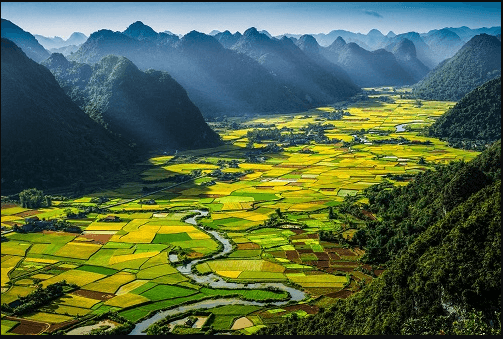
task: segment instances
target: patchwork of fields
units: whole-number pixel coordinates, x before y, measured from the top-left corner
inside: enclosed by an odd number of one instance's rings
[[[452,160],[471,160],[479,153],[451,148],[442,141],[421,135],[417,129],[431,124],[455,102],[423,101],[419,108],[415,100],[400,98],[400,92],[388,93],[395,103],[377,100],[387,90],[381,88],[371,100],[346,105],[347,113],[339,120],[327,120],[326,114],[334,111],[334,107],[323,107],[298,114],[266,116],[250,119],[228,118],[227,125],[213,124],[227,144],[216,148],[179,152],[177,156],[167,155],[154,156],[144,165],[145,171],[137,181],[125,183],[120,187],[71,200],[54,201],[52,208],[26,209],[11,203],[2,203],[1,216],[2,229],[9,230],[15,225],[22,226],[28,216],[36,216],[41,220],[64,219],[80,229],[79,233],[46,230],[34,233],[6,232],[1,248],[1,304],[15,306],[18,298],[61,281],[78,285],[76,289],[42,306],[34,312],[13,316],[2,313],[2,334],[25,334],[52,333],[60,329],[74,327],[79,322],[110,311],[136,323],[151,312],[210,298],[233,296],[248,300],[287,300],[288,295],[283,291],[238,289],[234,290],[209,288],[195,283],[176,269],[176,265],[219,252],[221,244],[203,229],[217,230],[231,240],[234,249],[228,256],[200,262],[193,269],[200,274],[214,274],[229,282],[249,283],[260,282],[280,282],[304,291],[309,297],[299,304],[273,308],[264,306],[218,307],[207,311],[213,314],[206,323],[218,331],[237,331],[248,334],[294,313],[300,316],[316,313],[319,307],[326,307],[356,291],[381,273],[383,269],[360,263],[364,251],[343,241],[335,242],[320,239],[320,231],[331,231],[346,239],[351,238],[363,221],[337,209],[348,197],[355,196],[356,202],[367,202],[362,193],[366,187],[388,180],[396,185],[405,185],[416,174]],[[283,144],[280,152],[262,153],[259,161],[250,161],[260,147],[278,142],[271,139],[254,143],[254,149],[248,148],[247,125],[272,124],[285,135],[300,133],[305,126],[326,125],[323,134],[333,141],[328,143]],[[200,228],[183,222],[191,213],[189,209],[208,209],[210,216],[199,220]],[[172,176],[189,174],[198,169],[202,175],[195,180],[179,184],[169,180]],[[69,219],[67,215],[89,206],[100,207],[101,213],[88,213],[85,218]],[[160,191],[142,199],[152,199],[152,203],[128,200],[142,196],[147,191]],[[223,173],[238,175],[229,180],[221,180],[215,175],[216,169]],[[397,132],[395,125],[410,124],[411,130]],[[196,328],[183,330],[183,325],[174,333],[199,333]],[[98,197],[108,197],[108,201],[101,204],[90,201]],[[241,125],[240,129],[227,128],[233,121]],[[116,221],[103,221],[110,215],[118,217]],[[329,218],[329,208],[337,212],[335,217]],[[172,254],[177,254],[177,262],[169,261]]]

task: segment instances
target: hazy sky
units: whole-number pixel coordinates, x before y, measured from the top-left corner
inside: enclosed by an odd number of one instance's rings
[[[386,35],[390,30],[397,34],[413,31],[421,33],[434,29],[466,26],[473,28],[501,26],[501,2],[443,2],[365,2],[216,2],[126,2],[122,3],[108,2],[1,2],[1,17],[9,20],[28,32],[49,37],[58,36],[66,39],[74,32],[82,32],[88,36],[99,29],[109,29],[115,31],[124,31],[132,22],[141,21],[158,32],[168,30],[176,34],[185,34],[192,30],[208,34],[213,30],[239,32],[243,33],[248,28],[255,27],[259,30],[266,30],[274,36],[286,33],[301,34],[328,33],[336,28],[365,34],[374,27]]]

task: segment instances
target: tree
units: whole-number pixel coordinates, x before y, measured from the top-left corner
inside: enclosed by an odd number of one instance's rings
[[[19,193],[19,197],[20,201],[22,207],[27,208],[33,208],[31,209],[42,207],[47,203],[47,198],[46,200],[43,193],[44,192],[35,188],[31,188],[29,189],[23,190],[23,191]],[[48,200],[50,201],[50,197]]]
[[[336,219],[337,217],[337,213],[335,212],[334,211],[332,206],[330,206],[329,209],[328,218],[331,219]]]

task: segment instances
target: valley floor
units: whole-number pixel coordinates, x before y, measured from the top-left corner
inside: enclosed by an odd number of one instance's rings
[[[39,284],[44,288],[61,281],[78,285],[33,310],[14,315],[2,308],[2,334],[34,334],[73,330],[101,322],[111,328],[126,328],[129,333],[133,324],[149,318],[153,312],[214,299],[215,304],[203,309],[181,311],[160,323],[151,333],[166,331],[183,334],[213,332],[237,332],[250,334],[267,325],[277,323],[290,316],[306,317],[356,292],[382,273],[384,268],[363,263],[364,250],[351,245],[351,238],[367,218],[380,218],[369,213],[357,218],[345,208],[352,203],[368,204],[363,192],[366,187],[388,180],[396,186],[405,185],[418,173],[434,168],[435,164],[475,158],[479,152],[451,148],[443,141],[421,135],[421,128],[429,125],[455,103],[401,98],[407,89],[376,88],[366,100],[341,104],[344,112],[341,119],[333,118],[338,108],[322,107],[306,112],[250,118],[232,118],[211,124],[226,142],[223,146],[156,156],[137,166],[146,168],[140,177],[117,188],[63,201],[54,201],[50,208],[29,209],[2,202],[1,303],[16,308],[19,298],[35,293]],[[23,227],[34,215],[41,220],[62,219],[77,227],[76,233],[46,230],[28,233],[11,232],[14,224]],[[193,262],[192,274],[208,276],[222,284],[218,287],[198,283],[178,266]],[[213,231],[225,238],[233,248],[225,256],[194,262],[220,252],[224,247]],[[195,209],[210,211],[196,226],[186,222]],[[287,303],[293,293],[272,286],[284,286],[303,294],[303,300]],[[84,218],[67,218],[70,213],[77,213],[87,208],[88,212]],[[236,298],[244,302],[228,305],[222,300]],[[243,287],[229,291],[232,282]],[[254,283],[263,283],[262,287],[252,288]]]

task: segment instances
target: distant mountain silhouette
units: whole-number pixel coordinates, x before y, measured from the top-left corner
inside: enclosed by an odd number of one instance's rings
[[[394,43],[392,43],[385,47],[385,49],[393,53],[397,61],[402,67],[405,70],[412,75],[415,83],[420,80],[431,70],[421,62],[417,57],[415,46],[413,42],[405,38]]]
[[[148,150],[189,149],[201,147],[211,147],[219,144],[219,137],[205,122],[199,110],[189,99],[184,89],[166,72],[150,70],[142,72],[127,58],[110,55],[92,66],[68,61],[63,55],[55,53],[42,64],[51,70],[66,93],[91,117],[105,126],[112,132],[121,136],[130,142],[138,144],[140,148]]]
[[[229,48],[237,42],[241,36],[242,36],[240,32],[237,32],[233,34],[229,33],[231,32],[227,30],[223,32],[220,32],[214,35],[215,39],[221,43],[224,47],[228,49]]]
[[[370,30],[368,34],[356,33],[344,30],[333,30],[327,34],[323,33],[311,34],[317,41],[320,46],[325,47],[329,47],[339,36],[347,43],[353,42],[366,50],[371,51],[386,47],[387,45],[399,43],[398,40],[407,39],[413,42],[416,48],[417,58],[426,66],[431,69],[438,65],[440,62],[454,55],[462,46],[466,42],[476,35],[484,33],[496,36],[501,33],[501,26],[473,29],[464,26],[457,28],[447,28],[432,30],[426,33],[410,32],[404,33],[397,35],[391,31],[384,36],[381,32],[375,29]],[[283,34],[275,38],[280,38],[284,36],[291,38],[299,39],[302,34]]]
[[[163,33],[158,33],[156,38],[144,24],[134,23],[124,33],[101,30],[93,33],[77,52],[68,57],[75,62],[94,64],[107,55],[112,54],[125,57],[130,60],[142,70],[153,69],[168,71],[172,77],[186,89],[190,98],[205,116],[218,115],[234,115],[248,113],[265,113],[288,112],[295,110],[304,110],[320,104],[327,104],[347,97],[344,93],[355,93],[345,88],[338,92],[330,88],[321,89],[317,86],[309,89],[308,84],[301,88],[296,85],[300,80],[290,83],[272,72],[247,54],[225,48],[215,37],[194,31],[188,33],[181,38]],[[301,51],[290,40],[290,47]],[[295,66],[305,70],[307,65]],[[306,83],[312,83],[313,79],[306,79]],[[142,36],[141,40],[130,36]],[[266,39],[271,40],[264,34],[260,34]],[[328,90],[330,95],[325,94]]]
[[[482,84],[496,77],[501,75],[501,42],[494,36],[485,34],[481,34],[474,37],[469,41],[451,58],[444,61],[434,69],[422,80],[414,86],[413,91],[418,97],[429,100],[449,100],[458,101],[465,95]]]
[[[343,38],[337,38],[329,47],[321,49],[321,54],[328,60],[338,65],[345,71],[356,84],[362,87],[369,87],[387,85],[405,85],[415,83],[414,77],[402,67],[392,53],[382,49],[371,52],[364,49],[355,43],[346,43]]]
[[[287,84],[292,91],[299,97],[305,96],[311,104],[317,103],[318,104],[334,102],[357,93],[358,87],[351,82],[343,71],[334,67],[328,69],[320,64],[312,61],[293,41],[286,37],[284,37],[279,40],[270,38],[265,34],[259,32],[253,27],[245,31],[241,38],[230,48],[233,50],[251,57],[273,74],[281,81]],[[310,41],[315,43],[314,48],[318,45],[314,39]]]
[[[101,175],[124,168],[127,164],[134,160],[132,151],[125,142],[119,141],[82,111],[64,92],[48,69],[32,60],[12,41],[2,38],[1,44],[1,161],[2,193],[13,190],[17,192],[29,187],[45,188],[72,184],[80,180],[94,180]]]
[[[73,45],[78,46],[85,42],[87,40],[87,36],[85,34],[78,32],[74,32],[66,41],[60,37],[57,36],[52,38],[39,35],[35,34],[34,36],[37,40],[44,48],[48,50],[59,49]]]
[[[439,30],[432,30],[422,37],[425,43],[429,46],[433,56],[433,60],[438,63],[453,56],[464,44],[464,43],[458,35],[452,31],[448,29],[444,28]]]
[[[53,48],[49,49],[49,52],[54,53],[58,53],[62,54],[66,57],[77,51],[79,48],[79,46],[75,45],[68,45],[70,46],[66,46],[58,48]]]
[[[34,61],[39,62],[44,60],[48,58],[50,54],[37,40],[33,35],[25,31],[10,21],[5,19],[1,19],[1,37],[8,39],[15,43],[18,47],[22,49],[25,54]]]
[[[79,45],[83,43],[87,40],[88,37],[84,34],[79,32],[75,32],[71,34],[71,36],[64,42],[68,45],[66,46],[73,45]]]

